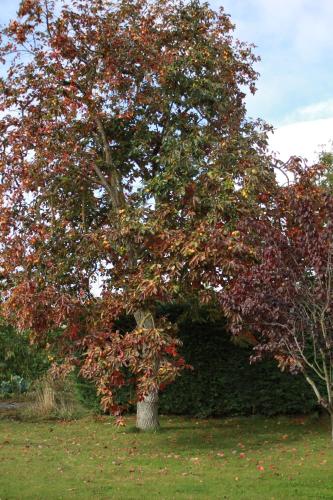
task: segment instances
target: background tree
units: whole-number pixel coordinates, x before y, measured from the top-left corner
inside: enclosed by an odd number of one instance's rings
[[[305,166],[297,157],[289,161],[288,176],[294,179],[290,185],[279,188],[268,201],[261,216],[251,220],[244,220],[239,226],[239,235],[235,246],[234,277],[222,295],[222,303],[231,321],[233,333],[238,334],[244,329],[255,336],[258,343],[254,348],[253,361],[259,360],[268,355],[274,357],[282,370],[287,369],[294,373],[301,372],[312,388],[318,401],[330,414],[333,428],[333,280],[333,194],[322,181],[326,173],[326,165]]]
[[[2,31],[1,57],[8,65],[7,76],[1,82],[1,188],[0,192],[1,226],[2,311],[10,321],[30,330],[36,342],[44,341],[50,331],[57,332],[52,338],[71,362],[81,364],[83,374],[96,380],[104,408],[120,412],[114,398],[114,389],[134,379],[137,385],[139,428],[157,427],[157,403],[159,386],[172,380],[185,365],[177,352],[177,341],[169,323],[156,316],[156,303],[190,295],[197,289],[207,301],[214,290],[214,282],[203,283],[202,276],[218,264],[221,274],[226,253],[210,250],[213,234],[224,245],[240,212],[253,210],[256,205],[254,194],[272,179],[264,154],[267,140],[265,124],[245,120],[244,89],[255,91],[254,57],[250,47],[232,39],[233,24],[222,9],[217,14],[205,4],[163,1],[122,1],[116,4],[107,1],[77,0],[56,9],[52,0],[23,0],[16,20]],[[134,314],[136,327],[126,332],[118,332],[117,319],[124,314]],[[95,298],[92,291],[96,278],[102,281],[102,296]]]
[[[324,150],[319,153],[318,158],[319,162],[325,166],[325,170],[323,174],[323,177],[320,182],[328,188],[331,189],[333,188],[333,150],[332,148],[333,144],[331,141],[331,148],[329,149]]]

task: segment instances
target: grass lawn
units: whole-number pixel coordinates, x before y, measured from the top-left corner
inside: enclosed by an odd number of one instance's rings
[[[333,499],[333,448],[330,442],[328,419],[304,418],[239,418],[202,420],[161,417],[162,430],[157,433],[139,433],[134,430],[132,417],[128,419],[126,428],[116,429],[107,417],[87,417],[80,420],[68,422],[55,421],[30,423],[6,419],[0,420],[0,499],[131,499]]]

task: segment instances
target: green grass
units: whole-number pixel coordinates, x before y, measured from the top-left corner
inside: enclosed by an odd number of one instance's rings
[[[65,422],[56,421],[29,423],[6,419],[0,420],[0,499],[136,499],[333,499],[333,448],[330,441],[328,420],[313,418],[243,418],[200,420],[162,417],[162,431],[155,433],[139,433],[134,430],[132,417],[125,428],[116,429],[108,417],[95,418],[89,417],[77,421]]]

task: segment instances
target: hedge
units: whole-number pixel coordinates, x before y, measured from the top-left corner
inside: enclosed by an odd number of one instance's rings
[[[301,375],[293,375],[281,372],[274,361],[267,361],[251,365],[249,361],[251,348],[235,345],[227,331],[223,320],[215,321],[191,321],[187,320],[179,324],[179,336],[183,342],[182,352],[187,362],[193,366],[193,371],[189,370],[181,375],[174,383],[169,385],[161,394],[160,403],[160,413],[166,413],[201,417],[216,416],[260,414],[264,415],[287,414],[302,414],[311,412],[316,409],[316,401],[311,389]]]

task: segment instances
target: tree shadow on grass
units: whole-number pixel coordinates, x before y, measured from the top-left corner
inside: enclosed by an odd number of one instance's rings
[[[164,422],[164,426],[159,433],[166,437],[165,446],[171,445],[179,451],[194,448],[199,451],[229,449],[236,449],[240,451],[244,448],[249,449],[269,449],[280,445],[285,446],[292,446],[297,442],[303,441],[306,437],[311,438],[314,432],[328,432],[329,422],[327,417],[307,417],[304,422],[300,423],[293,417],[283,417],[270,418],[260,417],[252,417],[200,420],[191,420],[188,425],[180,425],[176,422]]]

